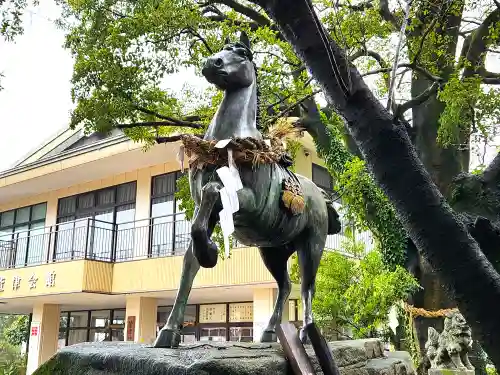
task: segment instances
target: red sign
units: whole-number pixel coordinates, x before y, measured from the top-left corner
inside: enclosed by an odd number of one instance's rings
[[[31,329],[31,336],[38,336],[39,331],[39,327],[37,326],[32,326]]]

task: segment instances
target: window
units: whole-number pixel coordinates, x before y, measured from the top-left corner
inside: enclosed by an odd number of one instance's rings
[[[205,327],[200,329],[200,341],[226,341],[226,328],[224,327]]]
[[[117,224],[118,233],[116,237],[117,249],[117,258],[123,257],[131,252],[134,244],[131,237],[133,233],[128,228],[135,218],[136,181],[60,199],[58,205],[58,222],[56,246],[54,255],[54,259],[60,260],[86,257],[92,259],[111,260],[113,244],[115,240],[113,234],[114,224]]]
[[[207,341],[232,341],[249,342],[253,341],[253,302],[238,302],[236,303],[223,303],[213,304],[191,305],[186,306],[182,331],[182,342]],[[172,309],[171,305],[164,307],[158,307],[157,318],[157,329],[160,330],[165,324]]]
[[[114,310],[112,322],[111,327],[111,341],[124,341],[125,337],[124,338],[125,320],[125,310]]]
[[[19,267],[42,263],[46,258],[46,253],[49,243],[49,233],[45,230],[46,203],[41,203],[36,205],[20,208],[6,212],[0,213],[0,268]]]
[[[325,190],[327,193],[332,194],[333,192],[333,180],[330,174],[327,169],[319,165],[312,163],[312,181],[319,187]]]
[[[151,256],[155,257],[171,255],[178,255],[184,253],[189,243],[190,235],[190,225],[185,219],[185,215],[179,208],[179,202],[175,199],[176,185],[178,179],[183,175],[178,171],[153,177],[152,182],[151,205],[152,227]]]
[[[67,345],[71,345],[84,342],[111,341],[124,341],[125,317],[125,309],[118,309],[114,310],[75,311],[61,313],[58,347],[63,347]]]
[[[229,341],[246,342],[252,342],[253,340],[253,327],[230,327]]]

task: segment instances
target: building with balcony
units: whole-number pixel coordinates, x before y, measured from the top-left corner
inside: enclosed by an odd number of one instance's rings
[[[156,145],[145,152],[141,144],[132,142],[118,130],[108,134],[85,135],[81,129],[73,130],[65,129],[34,150],[8,170],[0,173],[0,313],[29,314],[31,327],[28,348],[28,375],[60,348],[80,342],[109,340],[151,343],[166,320],[175,297],[181,271],[182,257],[189,243],[190,225],[175,199],[176,181],[181,174],[176,156],[179,144]],[[258,339],[271,314],[277,290],[273,279],[263,264],[257,249],[239,245],[228,259],[219,262],[215,269],[202,269],[196,278],[184,319],[183,338],[184,342],[213,340],[250,341]],[[301,141],[307,152],[300,152],[296,161],[296,170],[327,190],[332,188],[331,178],[316,155],[311,138],[306,133]],[[289,301],[285,318],[299,324],[302,310],[296,285]],[[338,249],[342,234],[328,237],[327,248]]]

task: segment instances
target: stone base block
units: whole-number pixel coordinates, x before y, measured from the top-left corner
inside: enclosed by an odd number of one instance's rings
[[[179,375],[285,375],[291,374],[287,361],[279,344],[211,343],[202,342],[183,346],[176,349],[160,349],[145,345],[126,343],[107,342],[109,343],[85,343],[64,348],[38,369],[33,375],[158,375],[162,374]],[[384,352],[382,343],[375,339],[340,341],[330,343],[333,355],[342,375],[415,375],[415,370],[407,353],[403,352]],[[305,347],[317,375],[322,373],[312,347]]]

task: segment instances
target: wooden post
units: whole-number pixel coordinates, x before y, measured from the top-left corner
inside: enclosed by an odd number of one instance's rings
[[[314,375],[315,373],[313,367],[302,343],[300,340],[295,326],[288,322],[286,322],[277,326],[277,334],[280,341],[281,345],[295,375]]]
[[[339,369],[335,363],[331,350],[327,342],[320,332],[315,323],[311,323],[305,326],[305,330],[310,340],[314,350],[319,363],[324,375],[340,375]]]

